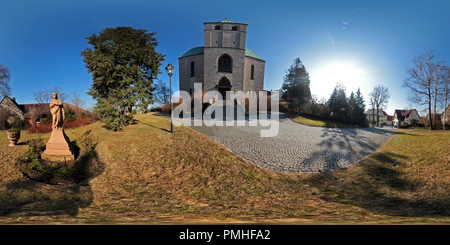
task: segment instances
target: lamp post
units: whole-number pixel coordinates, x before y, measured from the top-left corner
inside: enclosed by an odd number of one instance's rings
[[[172,82],[171,78],[173,74],[174,69],[175,67],[169,63],[165,69],[170,78],[170,98],[171,112],[170,110],[171,116],[171,133],[174,134],[174,130],[173,117],[172,112],[173,112],[172,95]]]

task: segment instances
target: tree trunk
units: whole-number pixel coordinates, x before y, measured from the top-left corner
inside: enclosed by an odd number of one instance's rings
[[[379,128],[379,107],[377,107],[377,119],[376,124]]]
[[[447,103],[447,87],[446,85],[445,96],[444,110],[443,117],[443,129],[445,130],[446,119],[446,115],[447,107],[446,109]]]
[[[444,94],[445,96],[444,103],[443,124],[443,128],[445,131],[446,117],[447,106],[448,92],[448,80],[450,73],[448,70],[447,72],[447,78],[445,82],[445,89]],[[447,69],[449,69],[448,67]]]
[[[371,124],[372,122],[372,127],[373,127],[375,115],[374,114],[374,110],[375,110],[372,106],[372,120]]]
[[[437,92],[436,88],[437,82],[437,80],[434,80],[434,117],[433,115],[434,123],[434,127],[436,130],[436,106]]]
[[[428,89],[428,106],[429,116],[429,120],[430,130],[433,130],[432,117],[431,113],[432,111],[432,107],[431,92],[429,87]]]

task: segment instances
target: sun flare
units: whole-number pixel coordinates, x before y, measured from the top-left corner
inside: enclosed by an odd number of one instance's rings
[[[335,62],[328,64],[324,65],[319,69],[311,75],[311,85],[313,88],[313,84],[316,89],[320,91],[327,91],[331,93],[337,83],[340,83],[345,86],[348,92],[352,91],[356,91],[365,82],[363,69],[355,65],[350,62]]]

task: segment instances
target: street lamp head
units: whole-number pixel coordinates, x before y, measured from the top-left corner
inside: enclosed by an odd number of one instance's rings
[[[172,66],[173,65],[169,63],[167,67],[165,68],[168,75],[171,76],[173,75],[174,69],[176,67]]]

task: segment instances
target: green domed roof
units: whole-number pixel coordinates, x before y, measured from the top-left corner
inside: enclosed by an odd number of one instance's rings
[[[191,49],[185,53],[180,57],[178,58],[182,58],[195,55],[204,54],[204,48],[203,46],[201,47],[195,47]],[[263,61],[264,61],[260,56],[253,51],[249,49],[245,49],[245,56],[257,59]]]
[[[204,48],[203,46],[201,47],[196,47],[191,49],[185,53],[180,57],[178,58],[181,58],[190,56],[194,55],[203,54],[204,52]]]
[[[253,51],[249,49],[245,49],[245,56],[253,58],[264,61],[260,56]]]
[[[228,20],[226,17],[225,19],[220,21],[219,23],[233,23],[235,22]]]

